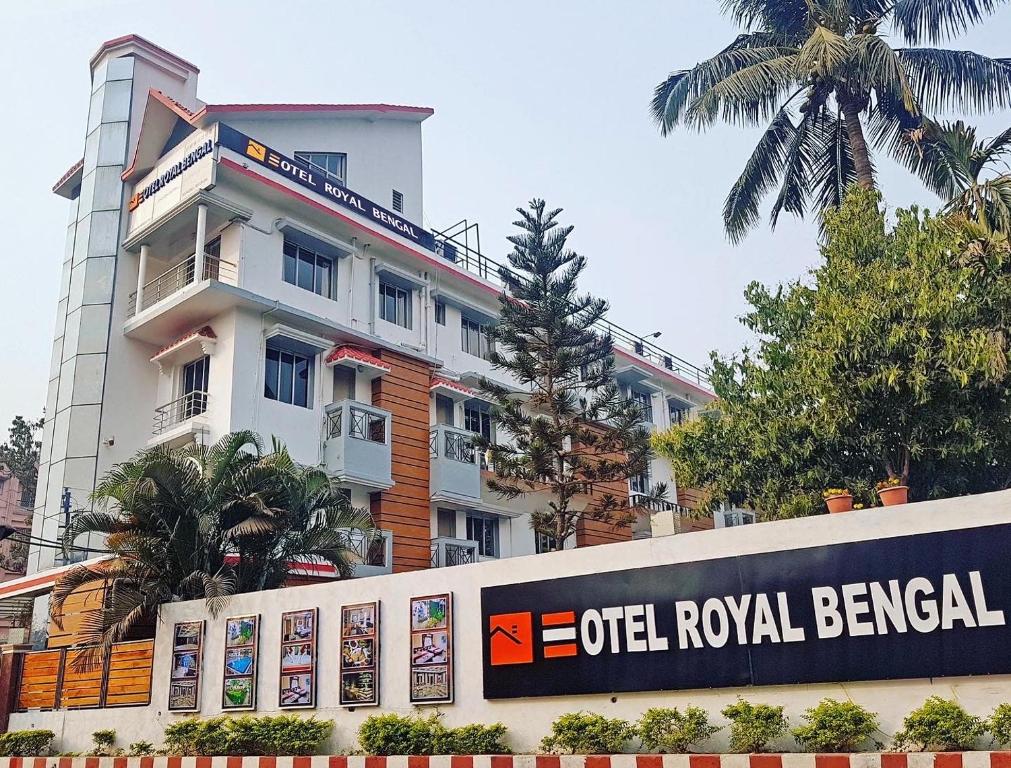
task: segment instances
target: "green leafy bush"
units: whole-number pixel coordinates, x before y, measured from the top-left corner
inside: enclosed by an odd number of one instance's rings
[[[614,754],[621,753],[626,742],[636,735],[635,725],[621,719],[610,719],[598,714],[579,712],[562,715],[553,722],[551,733],[542,740],[541,747],[546,752],[560,751],[572,754]]]
[[[676,708],[650,708],[643,715],[638,724],[638,732],[644,746],[648,750],[666,753],[681,754],[688,752],[692,746],[705,741],[721,728],[709,724],[707,712],[699,707],[688,706],[683,713]]]
[[[1011,703],[1004,703],[997,706],[986,722],[985,727],[991,734],[993,738],[993,742],[999,745],[1011,745]]]
[[[755,753],[765,751],[769,743],[782,736],[788,730],[788,723],[783,713],[783,707],[763,704],[753,704],[740,698],[736,704],[728,705],[720,713],[730,720],[730,750],[736,753]]]
[[[135,742],[130,743],[127,750],[127,756],[146,756],[155,754],[155,747],[151,742],[144,740],[140,740]]]
[[[395,714],[372,715],[359,726],[358,737],[361,750],[367,755],[422,755],[445,754],[453,755],[496,754],[507,754],[511,752],[504,742],[506,727],[500,723],[489,725],[473,724],[447,729],[441,721],[441,716],[434,714],[426,718],[403,716]]]
[[[912,748],[929,751],[964,751],[972,749],[976,741],[985,731],[985,723],[981,718],[968,714],[964,708],[955,701],[946,700],[939,696],[932,696],[904,719],[902,731],[895,734],[895,747],[905,749]]]
[[[114,746],[116,739],[116,731],[113,729],[101,729],[93,732],[92,736],[94,747],[92,754],[98,756],[110,756],[119,754],[119,750],[115,750]]]
[[[25,730],[8,732],[0,734],[0,756],[45,756],[49,754],[51,742],[55,734],[49,730],[40,729],[38,730]]]
[[[876,714],[852,702],[840,702],[826,697],[813,708],[807,709],[803,717],[806,723],[792,731],[797,743],[809,751],[818,752],[853,752],[876,731],[878,726]]]
[[[319,720],[314,717],[304,718],[296,715],[258,716],[235,717],[220,716],[206,719],[190,718],[169,725],[165,730],[165,751],[170,754],[187,755],[312,755],[329,736],[333,727],[333,720]]]

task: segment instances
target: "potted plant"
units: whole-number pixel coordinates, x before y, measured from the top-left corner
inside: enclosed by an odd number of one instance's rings
[[[883,505],[888,506],[904,504],[908,502],[908,486],[902,483],[901,477],[892,476],[887,479],[876,484],[877,493]]]
[[[849,490],[842,488],[828,488],[823,493],[823,497],[830,513],[839,513],[853,510],[853,497]]]

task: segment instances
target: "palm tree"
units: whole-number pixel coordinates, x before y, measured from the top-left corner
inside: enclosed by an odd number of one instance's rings
[[[953,108],[987,110],[1011,106],[1011,59],[992,59],[973,52],[923,47],[891,48],[885,32],[895,31],[910,45],[933,44],[957,35],[995,10],[1005,0],[723,0],[723,8],[746,31],[712,58],[689,69],[674,72],[656,87],[651,110],[663,136],[682,125],[701,130],[720,120],[743,126],[768,125],[724,205],[725,227],[732,242],[739,242],[758,221],[760,200],[778,187],[770,216],[773,227],[783,210],[803,217],[810,207],[819,211],[839,204],[849,183],[874,187],[874,169],[865,126],[875,146],[894,149],[900,132],[918,127],[922,116]]]
[[[353,508],[344,492],[322,470],[298,466],[277,440],[266,454],[257,434],[242,430],[226,436],[213,446],[191,446],[181,449],[155,448],[113,468],[100,482],[92,497],[97,509],[76,514],[64,534],[64,545],[68,550],[81,534],[102,533],[113,558],[96,566],[79,565],[67,572],[54,587],[51,612],[59,625],[66,597],[81,587],[105,586],[105,610],[85,615],[81,641],[107,646],[154,619],[161,602],[204,598],[215,615],[233,594],[282,586],[293,560],[331,563],[341,577],[350,577],[357,559],[356,544],[373,542],[378,534],[367,511]]]
[[[902,161],[923,180],[926,186],[946,202],[943,213],[973,220],[986,231],[1011,235],[1011,171],[1003,161],[1011,152],[1011,127],[991,140],[978,140],[975,128],[960,121],[944,123],[925,120],[921,127],[903,135],[896,151]],[[980,178],[988,171],[991,175],[985,179]]]

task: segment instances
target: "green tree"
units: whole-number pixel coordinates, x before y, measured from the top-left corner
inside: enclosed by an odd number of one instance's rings
[[[515,390],[484,379],[481,386],[494,402],[492,414],[504,440],[493,443],[480,438],[478,447],[489,450],[496,475],[487,485],[501,496],[510,499],[533,493],[546,494],[547,502],[530,517],[533,529],[553,538],[559,548],[576,532],[581,520],[590,519],[620,526],[632,522],[626,498],[599,492],[586,501],[587,486],[623,482],[645,470],[651,451],[641,408],[622,396],[615,381],[612,339],[594,329],[608,309],[606,301],[578,293],[577,282],[587,260],[565,246],[573,227],[557,224],[561,209],[545,210],[545,201],[534,199],[528,209],[517,209],[522,219],[514,223],[523,231],[508,238],[514,247],[508,257],[510,267],[499,270],[506,289],[500,298],[500,320],[490,333],[496,347],[489,357],[494,367],[511,375],[528,394],[518,395]],[[657,487],[655,494],[662,495],[666,489]]]
[[[43,425],[43,419],[29,421],[20,415],[15,416],[9,429],[9,440],[0,445],[0,466],[5,466],[19,482],[22,488],[34,493],[37,482],[41,443],[37,436]]]
[[[745,31],[714,57],[689,69],[676,71],[656,87],[651,110],[664,136],[682,125],[703,131],[719,120],[744,127],[768,125],[724,205],[724,219],[729,238],[736,243],[758,222],[761,198],[775,193],[770,219],[773,227],[782,211],[803,217],[810,208],[818,211],[837,206],[851,181],[872,189],[875,169],[865,130],[880,147],[895,147],[899,132],[918,127],[922,116],[956,108],[989,111],[1011,105],[1011,59],[992,59],[973,52],[920,47],[892,48],[886,35],[893,30],[913,47],[953,38],[992,13],[1003,0],[723,0],[724,9]]]
[[[1011,128],[989,141],[978,140],[975,128],[960,121],[939,123],[925,119],[921,128],[901,135],[897,153],[902,161],[923,179],[926,186],[946,203],[942,212],[970,220],[989,231],[1011,235],[1011,172],[1007,171],[1006,159],[1011,153]],[[997,171],[1003,163],[1003,172]]]
[[[869,502],[874,481],[895,475],[911,485],[913,497],[921,499],[1006,488],[1011,484],[1011,380],[1008,369],[1008,315],[1011,304],[1011,253],[1006,242],[977,249],[963,228],[914,210],[897,212],[897,223],[889,230],[876,192],[853,188],[840,210],[826,214],[827,243],[822,247],[823,263],[811,273],[811,279],[771,290],[753,283],[745,293],[752,308],[742,320],[759,337],[756,349],[725,360],[714,355],[713,386],[718,397],[709,415],[656,437],[656,450],[671,459],[680,482],[705,489],[712,501],[732,501],[779,517],[820,510],[820,492],[827,487],[848,487]]]
[[[295,465],[286,448],[275,440],[271,452],[265,452],[257,434],[246,431],[229,434],[212,446],[192,446],[180,449],[158,448],[141,452],[131,460],[115,466],[99,483],[92,497],[97,509],[75,513],[64,535],[64,546],[70,548],[80,535],[101,534],[115,558],[95,566],[77,565],[58,581],[53,590],[51,612],[59,623],[66,598],[77,588],[105,584],[107,592],[105,611],[89,614],[82,631],[83,642],[107,644],[126,637],[135,627],[153,621],[161,602],[205,598],[212,613],[217,613],[232,594],[281,587],[293,560],[331,563],[343,578],[351,575],[363,543],[367,547],[377,536],[368,511],[353,508],[343,491],[322,470]]]

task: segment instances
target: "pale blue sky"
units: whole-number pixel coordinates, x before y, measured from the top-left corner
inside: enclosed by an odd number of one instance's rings
[[[720,215],[725,195],[753,147],[757,134],[723,126],[703,135],[684,133],[661,140],[648,115],[653,86],[669,72],[704,59],[731,40],[736,30],[719,12],[719,0],[531,2],[346,2],[342,0],[117,2],[110,0],[8,0],[0,33],[0,69],[4,74],[4,119],[0,124],[0,231],[4,232],[0,294],[0,361],[0,435],[15,413],[38,414],[44,404],[68,203],[50,192],[51,185],[82,154],[88,95],[88,60],[102,40],[137,32],[200,66],[200,96],[208,102],[387,102],[431,106],[436,114],[424,124],[426,226],[443,227],[465,217],[480,222],[483,252],[503,257],[514,208],[536,195],[566,209],[562,219],[577,226],[571,244],[590,259],[582,288],[610,299],[613,320],[643,334],[661,329],[660,344],[690,361],[705,365],[710,348],[730,353],[749,340],[736,318],[745,309],[741,290],[753,279],[776,283],[798,277],[817,260],[814,225],[783,220],[776,233],[758,229],[738,248],[727,244]],[[994,56],[1011,56],[1011,5],[955,44]],[[880,182],[891,206],[935,202],[913,178],[882,160]],[[1008,126],[1010,115],[1003,114],[974,119],[988,137]]]

